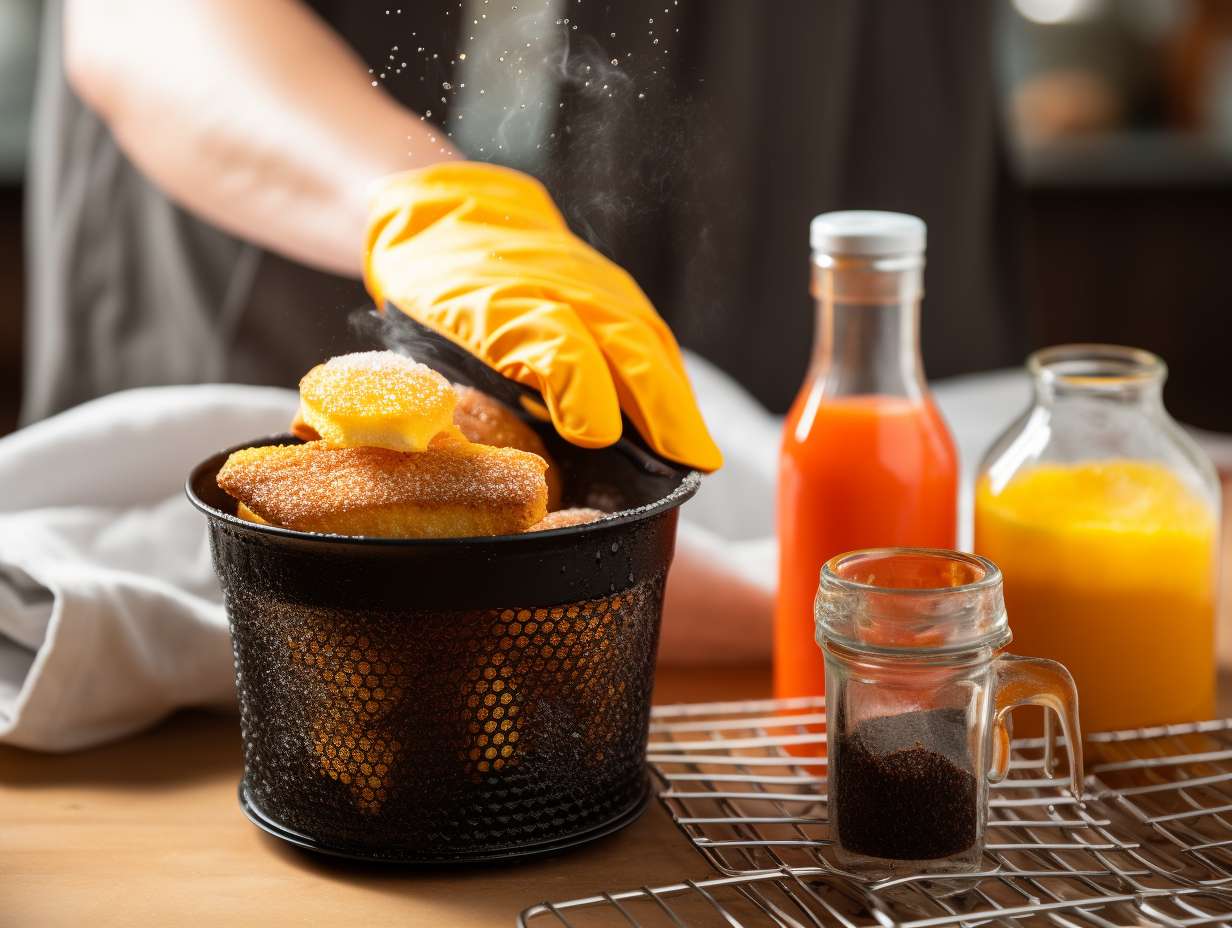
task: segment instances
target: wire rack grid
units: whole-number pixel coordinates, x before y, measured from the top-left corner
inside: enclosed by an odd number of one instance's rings
[[[825,708],[821,698],[658,707],[654,712],[648,758],[660,786],[659,799],[684,835],[721,876],[537,906],[522,914],[521,925],[756,926],[899,926],[921,928],[989,923],[1115,926],[1150,924],[1181,926],[1232,923],[1232,720],[1096,735],[1088,739],[1091,763],[1081,802],[1069,793],[1060,771],[1050,770],[1042,738],[1014,742],[1010,777],[993,788],[984,866],[979,872],[942,880],[908,876],[868,883],[845,875],[834,861],[826,813]]]

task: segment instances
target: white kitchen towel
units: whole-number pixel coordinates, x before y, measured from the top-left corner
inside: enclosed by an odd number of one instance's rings
[[[187,502],[182,488],[190,468],[210,453],[253,437],[284,431],[297,404],[292,391],[236,386],[157,387],[127,391],[93,401],[0,439],[0,742],[47,750],[72,750],[135,732],[181,706],[233,704],[232,660],[219,590],[211,567],[203,519]]]

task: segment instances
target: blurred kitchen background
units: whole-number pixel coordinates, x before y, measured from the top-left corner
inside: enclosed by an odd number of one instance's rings
[[[1007,146],[1027,203],[1021,233],[1027,268],[1023,304],[1031,346],[1078,340],[1115,341],[1149,348],[1166,357],[1172,369],[1167,401],[1179,420],[1206,429],[1232,433],[1232,408],[1222,370],[1232,341],[1232,299],[1228,289],[1232,211],[1232,3],[1227,0],[1001,0],[996,46]],[[23,270],[22,203],[41,10],[40,0],[0,0],[0,435],[16,427],[22,358]],[[788,397],[750,385],[763,401],[781,412]],[[810,313],[802,268],[800,312]]]

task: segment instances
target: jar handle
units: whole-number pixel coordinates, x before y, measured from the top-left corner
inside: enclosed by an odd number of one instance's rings
[[[1055,661],[1004,654],[995,663],[994,706],[992,725],[992,758],[988,774],[989,782],[1000,782],[1008,774],[1010,759],[1010,741],[1007,723],[1010,712],[1017,707],[1038,706],[1055,713],[1059,719],[1068,750],[1072,792],[1076,798],[1082,798],[1083,768],[1083,754],[1078,712],[1078,693],[1072,677],[1063,665]],[[1050,772],[1053,745],[1050,725],[1045,747],[1045,766]]]

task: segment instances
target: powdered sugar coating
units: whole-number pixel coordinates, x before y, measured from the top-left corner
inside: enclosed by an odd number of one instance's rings
[[[334,357],[310,370],[300,382],[302,419],[331,445],[338,447],[373,446],[398,451],[422,451],[435,435],[451,424],[456,400],[452,385],[437,372],[404,356],[388,351],[368,351]]]

